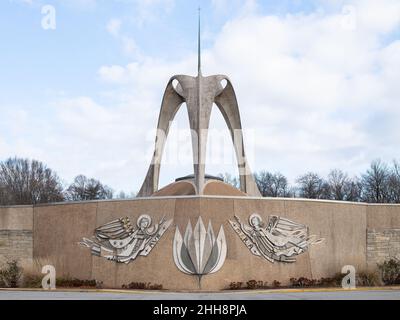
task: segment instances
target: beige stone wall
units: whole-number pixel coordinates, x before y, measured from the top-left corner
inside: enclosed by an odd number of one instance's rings
[[[292,199],[268,199],[244,197],[194,197],[142,198],[131,200],[88,202],[38,206],[34,207],[0,208],[0,230],[33,230],[33,258],[56,265],[57,273],[85,279],[95,279],[103,282],[106,287],[120,287],[131,282],[148,282],[162,284],[165,288],[173,290],[186,289],[198,289],[197,278],[180,272],[173,262],[172,248],[173,238],[177,226],[183,234],[189,219],[194,226],[200,214],[206,226],[211,218],[216,234],[220,225],[224,226],[228,249],[227,258],[223,267],[217,273],[202,277],[202,290],[217,290],[227,288],[230,282],[254,280],[272,281],[277,280],[284,284],[292,277],[318,278],[331,276],[340,271],[344,265],[354,265],[358,271],[376,267],[368,261],[367,231],[380,228],[380,230],[400,228],[400,206],[355,204],[341,202]],[[259,213],[266,221],[270,215],[278,215],[309,226],[310,233],[326,239],[323,243],[311,246],[307,252],[297,257],[297,262],[292,264],[272,263],[251,254],[233,230],[227,221],[237,215],[245,222],[253,212]],[[147,257],[139,257],[128,265],[112,262],[100,257],[92,256],[89,249],[77,245],[83,237],[91,237],[95,228],[116,218],[127,216],[135,223],[138,216],[145,213],[150,214],[154,221],[159,221],[164,214],[168,218],[173,219],[173,223]],[[27,244],[21,237],[21,243]]]
[[[32,264],[33,252],[33,234],[32,230],[33,226],[33,206],[17,206],[15,207],[0,207],[0,267],[7,261],[13,260],[15,259],[19,261],[23,267],[29,268]]]
[[[78,243],[84,235],[91,235],[96,224],[98,202],[88,202],[80,204],[66,204],[58,205],[38,206],[34,208],[34,224],[33,228],[34,234],[34,245],[33,252],[34,258],[44,262],[43,263],[54,265],[58,275],[68,275],[82,279],[88,279],[92,277],[92,262],[90,252],[81,249],[78,245]]]
[[[15,206],[13,207],[0,207],[0,230],[32,230],[33,224],[33,206]]]
[[[367,206],[367,268],[373,270],[377,268],[377,264],[391,258],[400,258],[400,205],[386,205],[372,204]]]
[[[379,228],[375,229],[367,229],[367,264],[370,268],[374,268],[378,264],[390,259],[400,259],[400,229],[392,229]]]
[[[6,261],[17,260],[25,267],[31,264],[32,260],[33,246],[33,238],[32,231],[20,230],[0,230],[0,265],[3,265]]]
[[[400,228],[400,205],[389,204],[383,205],[376,204],[366,205],[367,209],[367,227],[371,229],[376,228]]]
[[[255,256],[251,256],[252,265],[250,269],[258,270],[259,277],[273,279],[286,283],[290,278],[303,276],[316,279],[329,276],[341,271],[343,265],[354,265],[358,270],[366,268],[366,216],[365,205],[351,204],[336,202],[293,200],[250,200],[235,200],[235,213],[245,220],[252,212],[258,212],[263,218],[272,215],[279,215],[309,226],[310,233],[325,239],[324,243],[309,247],[309,251],[299,256],[295,264],[267,263]],[[240,250],[242,254],[248,257],[246,252]]]

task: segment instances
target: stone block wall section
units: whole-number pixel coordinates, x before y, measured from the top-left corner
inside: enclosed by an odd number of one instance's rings
[[[372,270],[376,269],[377,264],[389,259],[394,258],[400,259],[400,205],[389,205],[371,204],[367,206],[367,265],[368,269]]]
[[[2,264],[7,261],[18,260],[22,262],[22,264],[26,265],[30,263],[32,259],[33,251],[33,236],[32,231],[24,230],[0,230],[0,263]]]
[[[20,207],[0,208],[0,253],[0,257],[13,253],[17,256],[26,260],[40,260],[55,266],[59,275],[66,275],[83,279],[95,279],[103,282],[105,287],[119,288],[124,284],[132,282],[150,282],[154,284],[162,284],[166,289],[177,290],[181,289],[192,290],[199,290],[197,278],[180,272],[174,264],[172,250],[174,234],[177,226],[183,233],[189,220],[194,225],[200,215],[206,225],[210,219],[216,233],[223,224],[228,247],[227,257],[224,266],[216,273],[202,277],[202,290],[218,290],[227,288],[230,282],[254,280],[272,281],[277,280],[284,284],[292,277],[318,278],[331,276],[340,271],[344,265],[354,265],[359,272],[376,268],[377,257],[389,256],[399,254],[400,205],[372,205],[332,201],[316,200],[210,196],[180,196],[175,197],[140,198],[129,200],[96,201]],[[270,215],[278,215],[309,226],[310,233],[326,239],[323,243],[313,246],[305,253],[297,256],[297,262],[292,264],[272,263],[252,255],[232,229],[228,221],[237,215],[245,222],[253,212],[259,213],[265,222]],[[84,237],[91,237],[95,228],[114,219],[127,216],[135,224],[138,216],[145,213],[149,214],[155,222],[165,215],[167,219],[173,219],[173,223],[147,257],[140,257],[128,264],[119,264],[91,254],[89,249],[79,246],[78,242]]]
[[[367,234],[367,262],[369,266],[373,267],[377,264],[385,261],[391,259],[395,259],[400,260],[400,229],[384,229],[380,228],[378,229],[368,229]]]
[[[33,206],[15,206],[13,207],[0,207],[0,266],[4,264],[6,261],[19,260],[22,266],[29,268],[32,264],[33,258]]]

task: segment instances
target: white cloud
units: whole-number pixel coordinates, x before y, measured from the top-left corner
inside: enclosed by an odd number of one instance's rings
[[[348,1],[356,10],[356,28],[350,28],[344,23],[341,7],[326,13],[319,11],[308,14],[294,14],[283,16],[242,15],[226,23],[220,33],[216,35],[214,45],[203,51],[203,74],[225,73],[231,77],[237,94],[244,127],[257,133],[255,141],[250,141],[251,134],[245,136],[248,147],[254,145],[255,151],[250,159],[254,170],[280,170],[293,180],[299,174],[312,169],[325,175],[329,169],[338,167],[355,174],[364,169],[372,159],[379,157],[388,161],[400,157],[398,146],[400,113],[398,106],[400,75],[400,41],[390,40],[389,35],[399,29],[398,15],[400,2],[390,0],[380,1],[379,9],[374,1]],[[40,148],[31,152],[59,169],[68,180],[80,172],[100,178],[110,185],[127,190],[138,190],[146,172],[153,142],[155,128],[163,91],[170,76],[174,74],[195,74],[196,56],[192,54],[179,61],[167,61],[143,55],[136,56],[135,62],[124,65],[105,65],[99,67],[98,76],[107,89],[97,98],[81,97],[54,102],[58,117],[49,130],[48,138]],[[192,168],[177,163],[168,165],[161,170],[165,183]],[[114,19],[108,23],[107,30],[123,44],[123,23]],[[178,115],[171,134],[188,125],[183,109]],[[7,139],[0,139],[0,156],[20,150],[6,146]],[[212,126],[224,127],[222,118],[213,116]],[[210,174],[225,170],[225,166],[210,166]]]
[[[134,39],[131,37],[123,33],[121,29],[122,29],[122,21],[118,19],[110,19],[106,26],[106,30],[116,39],[120,42],[122,49],[124,53],[130,56],[137,57],[140,55],[139,49]]]
[[[387,0],[383,1],[367,0],[357,0],[355,3],[356,13],[357,11],[357,17],[361,28],[364,28],[373,32],[386,33],[391,31],[395,28],[399,26],[400,20],[400,4],[398,0]]]
[[[398,91],[395,87],[400,82],[399,67],[399,45],[396,41],[385,45],[380,36],[393,32],[398,26],[395,13],[400,3],[389,0],[380,4],[379,17],[372,18],[368,12],[377,8],[373,1],[353,2],[357,15],[356,28],[352,29],[343,24],[343,12],[339,10],[329,13],[320,12],[282,16],[259,16],[251,14],[239,17],[227,23],[215,41],[215,45],[204,52],[203,64],[206,74],[223,72],[231,76],[238,96],[245,128],[255,129],[259,138],[255,143],[255,158],[251,159],[256,169],[282,170],[293,179],[303,171],[315,170],[325,173],[333,167],[340,167],[355,174],[364,169],[373,158],[380,157],[389,160],[400,155],[395,143],[375,144],[381,133],[371,130],[371,117],[378,113],[400,117],[397,111]],[[103,80],[152,88],[156,87],[151,80],[158,82],[157,72],[165,75],[190,71],[195,62],[192,56],[173,65],[158,63],[154,67],[147,61],[125,66],[104,66],[98,72]],[[398,138],[398,134],[393,131],[392,136]]]

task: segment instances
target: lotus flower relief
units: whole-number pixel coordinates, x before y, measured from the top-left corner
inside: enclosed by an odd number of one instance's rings
[[[203,275],[217,272],[222,266],[224,264],[227,252],[227,246],[223,226],[221,226],[217,237],[216,238],[210,220],[207,230],[200,216],[199,217],[193,231],[190,221],[189,221],[183,238],[178,227],[176,229],[173,246],[173,254],[175,263],[179,270],[187,274],[195,275],[199,277],[199,283]]]

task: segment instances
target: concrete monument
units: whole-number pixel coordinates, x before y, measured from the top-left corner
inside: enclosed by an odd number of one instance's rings
[[[119,199],[8,207],[0,207],[0,263],[12,259],[19,259],[25,266],[32,267],[35,261],[43,261],[54,266],[58,275],[86,280],[94,279],[103,283],[104,287],[119,288],[132,282],[160,284],[168,290],[197,290],[201,279],[201,290],[221,290],[231,287],[232,283],[246,283],[250,280],[273,282],[277,281],[287,286],[292,278],[317,279],[331,277],[341,271],[344,265],[353,265],[358,272],[377,270],[377,263],[400,255],[400,205],[354,203],[339,201],[261,197],[245,157],[240,116],[234,89],[228,77],[221,75],[203,77],[201,72],[200,39],[199,35],[198,73],[196,77],[178,75],[171,78],[164,93],[157,129],[166,137],[172,120],[181,105],[186,102],[192,134],[194,173],[158,190],[161,157],[166,139],[157,135],[154,156],[138,197],[126,200]],[[211,110],[214,102],[222,113],[230,131],[239,166],[241,191],[205,173],[205,151]]]
[[[241,122],[238,104],[233,86],[229,78],[224,75],[215,75],[203,77],[201,69],[200,16],[199,16],[198,49],[198,73],[196,77],[185,75],[175,75],[168,82],[163,98],[157,126],[157,134],[154,154],[145,179],[138,196],[144,197],[153,195],[158,189],[161,159],[171,123],[182,104],[186,102],[192,137],[192,141],[195,193],[202,196],[205,183],[205,163],[207,136],[212,108],[215,103],[222,114],[229,129],[235,150],[239,170],[240,190],[252,196],[261,196],[259,192],[245,155]]]

